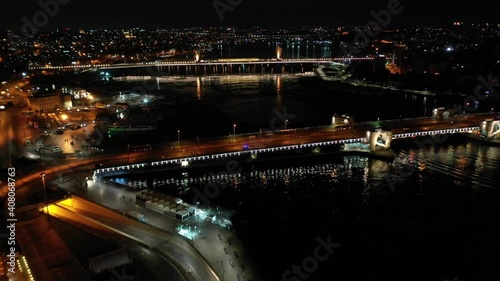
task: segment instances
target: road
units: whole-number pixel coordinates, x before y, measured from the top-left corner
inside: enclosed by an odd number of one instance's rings
[[[243,151],[243,145],[248,145],[250,149],[254,149],[319,142],[333,140],[366,137],[366,131],[381,128],[392,130],[394,134],[421,131],[439,130],[442,129],[472,127],[479,127],[482,121],[487,118],[493,118],[497,113],[482,115],[474,115],[463,117],[456,117],[445,119],[437,119],[433,118],[406,120],[382,121],[375,121],[355,124],[353,131],[349,130],[336,130],[329,126],[316,128],[302,129],[297,129],[297,131],[285,134],[276,132],[272,135],[266,136],[257,133],[253,134],[230,136],[216,139],[196,141],[184,141],[165,144],[161,146],[153,147],[151,151],[141,152],[127,153],[126,149],[112,151],[113,157],[107,156],[108,154],[93,158],[97,162],[101,163],[114,159],[122,159],[121,164],[132,163],[138,163],[146,161],[179,158],[228,152],[239,151]]]
[[[139,260],[159,278],[155,280],[163,280],[165,276],[169,276],[169,280],[176,281],[182,281],[186,280],[173,264],[170,260],[166,260],[164,256],[145,248],[144,248],[141,243],[127,247],[129,249],[133,248],[134,253],[140,253],[135,255],[136,259]],[[42,188],[41,179],[26,185],[22,188],[16,189],[16,209],[29,204],[28,200],[35,193],[41,193]],[[33,241],[33,245],[29,241],[30,237],[25,237],[26,232],[21,232],[20,225],[17,234],[19,239],[23,240],[25,245],[28,245],[27,249],[31,249],[36,252],[29,252],[36,255],[39,251],[48,254],[42,250],[49,245],[54,245],[50,243],[40,244],[44,241]],[[59,217],[74,223],[90,227],[102,233],[110,233],[109,229],[100,225],[92,224],[91,225],[80,217],[73,215],[65,217]],[[41,274],[43,273],[51,275],[50,271],[42,271],[39,267],[36,273],[40,274],[40,280],[55,280],[48,275]],[[47,184],[57,183],[61,180],[53,176],[47,177]],[[133,241],[124,236],[120,243],[135,244]],[[35,257],[31,254],[30,257],[44,264],[44,257],[40,256]],[[87,168],[74,169],[75,174],[81,173],[86,174]],[[34,228],[35,226],[43,228],[43,226],[39,226],[32,218],[29,222]],[[70,182],[64,182],[65,185],[75,186],[75,181]],[[50,215],[56,215],[54,211],[51,206]],[[18,218],[22,221],[23,215],[18,214]],[[52,239],[58,234],[52,234]],[[102,211],[98,216],[102,217]],[[119,217],[122,216],[115,214]],[[143,240],[141,235],[140,239]],[[144,227],[144,225],[139,226]]]
[[[443,129],[454,127],[458,128],[479,126],[484,119],[492,118],[499,113],[490,114],[473,115],[466,117],[457,117],[446,119],[436,119],[432,118],[411,120],[379,121],[360,123],[354,126],[354,131],[346,130],[337,131],[330,127],[302,129],[290,134],[276,134],[269,136],[259,136],[255,134],[239,135],[207,140],[174,142],[155,147],[151,151],[128,153],[126,149],[115,149],[102,152],[94,151],[86,158],[69,160],[55,157],[49,161],[50,156],[45,166],[39,167],[22,180],[28,182],[39,178],[41,170],[47,174],[60,173],[65,170],[84,165],[99,163],[105,166],[115,166],[166,159],[170,159],[235,151],[243,151],[243,144],[248,144],[251,149],[309,143],[331,140],[364,137],[367,130],[383,127],[390,129],[395,133],[402,133],[404,128],[410,128],[406,132]]]
[[[236,280],[239,273],[241,280],[261,280],[258,275],[258,271],[254,263],[250,258],[236,233],[218,225],[206,222],[196,218],[191,218],[181,223],[197,227],[201,232],[199,236],[195,240],[191,242],[192,246],[198,250],[220,277],[222,276],[221,267],[221,260],[222,261],[225,273],[225,280]],[[106,184],[101,181],[85,180],[91,174],[88,172],[74,173],[65,177],[61,184],[58,179],[53,182],[58,186],[74,195],[107,207],[107,208],[121,212],[135,211],[144,215],[147,223],[165,231],[174,237],[180,236],[176,231],[177,226],[181,224],[179,220],[156,212],[137,205],[135,199],[136,189],[123,187],[118,187],[112,184]],[[224,248],[229,252],[225,253]],[[183,237],[182,241],[187,241]],[[221,238],[217,237],[220,233]]]
[[[134,220],[98,206],[92,203],[86,202],[78,198],[74,198],[71,204],[74,205],[73,211],[83,215],[119,231],[120,233],[134,238],[144,244],[149,248],[160,253],[164,256],[175,262],[181,270],[188,281],[195,280],[220,281],[216,274],[198,253],[191,246],[187,241],[167,234]],[[64,216],[64,213],[55,206],[51,206],[50,211],[53,215],[60,216]]]

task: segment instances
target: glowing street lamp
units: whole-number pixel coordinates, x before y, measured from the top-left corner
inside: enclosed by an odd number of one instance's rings
[[[235,132],[236,124],[233,124],[233,137],[235,137]]]
[[[60,116],[63,121],[66,121],[68,118],[69,117],[65,114],[63,114]]]
[[[179,142],[180,144],[180,130],[177,130],[178,143]]]
[[[41,173],[40,175],[42,179],[44,194],[45,205],[47,216],[49,213],[49,212],[47,204],[47,198],[46,189],[45,178],[46,174],[45,173]]]

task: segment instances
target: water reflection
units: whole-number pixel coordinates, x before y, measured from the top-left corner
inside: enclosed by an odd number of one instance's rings
[[[189,188],[202,187],[210,183],[216,182],[234,191],[255,190],[259,190],[263,191],[275,188],[283,183],[290,189],[299,189],[303,188],[304,180],[313,185],[308,188],[313,188],[316,180],[333,184],[348,181],[359,182],[368,187],[375,181],[381,181],[385,178],[383,175],[389,171],[389,163],[377,160],[371,160],[365,157],[353,156],[348,156],[343,158],[343,163],[324,163],[305,166],[301,165],[278,168],[270,168],[264,169],[256,168],[250,171],[232,174],[221,173],[215,174],[206,174],[184,173],[180,175],[175,175],[165,176],[165,174],[154,174],[150,177],[144,178],[114,178],[112,180],[130,187],[139,188],[145,188],[162,189],[168,192],[178,192],[177,195],[183,195]]]
[[[321,163],[310,165],[297,165],[292,162],[284,167],[265,168],[255,167],[250,171],[233,174],[220,173],[214,174],[199,172],[192,172],[180,174],[155,174],[142,178],[117,178],[113,180],[133,188],[150,188],[159,189],[183,195],[191,188],[202,187],[209,183],[216,182],[233,191],[258,190],[264,191],[279,187],[283,184],[290,190],[306,188],[314,191],[317,182],[327,182],[333,184],[330,188],[335,188],[335,184],[346,182],[362,184],[367,190],[371,187],[383,187],[387,185],[386,177],[400,166],[411,165],[416,167],[425,162],[425,170],[418,172],[438,174],[452,178],[462,185],[468,185],[472,183],[481,187],[494,188],[498,185],[500,178],[496,168],[500,166],[499,147],[486,147],[473,143],[468,143],[441,147],[436,150],[432,148],[415,150],[411,149],[398,151],[398,157],[394,163],[370,159],[358,156],[347,156],[342,158],[342,163]],[[308,184],[307,188],[303,185],[305,180]]]
[[[196,83],[197,83],[196,91],[196,95],[198,100],[201,100],[202,93],[201,86],[201,77],[197,77]]]
[[[495,188],[499,185],[500,175],[496,172],[500,166],[499,147],[490,147],[471,142],[459,144],[447,145],[434,148],[413,150],[414,149],[403,149],[398,152],[397,166],[408,165],[413,157],[416,161],[413,165],[417,167],[419,163],[425,163],[426,170],[429,172],[453,178],[460,186],[469,186],[475,188]]]
[[[373,270],[381,270],[380,275],[386,274],[385,263],[411,260],[419,270],[426,267],[420,265],[426,258],[420,259],[426,255],[439,256],[440,262],[448,244],[456,248],[466,240],[473,247],[489,247],[495,242],[477,237],[484,230],[490,230],[497,226],[497,218],[484,219],[485,211],[498,214],[497,203],[487,192],[496,190],[500,183],[498,170],[500,166],[499,147],[490,147],[472,143],[460,143],[446,144],[436,148],[410,149],[410,143],[393,142],[398,158],[393,163],[354,156],[290,160],[268,163],[247,164],[240,173],[227,174],[223,172],[194,169],[186,173],[176,172],[150,173],[115,180],[136,188],[153,188],[189,200],[193,188],[202,188],[209,183],[218,183],[221,188],[220,193],[210,202],[242,211],[240,219],[244,222],[244,231],[239,232],[248,236],[246,247],[255,253],[260,267],[267,273],[276,275],[272,280],[277,280],[284,270],[263,261],[271,255],[282,263],[278,265],[286,268],[310,252],[316,245],[307,244],[323,233],[332,233],[344,238],[341,242],[344,249],[338,260],[349,261],[342,265],[335,264],[334,274],[347,267],[372,266]],[[401,190],[390,190],[387,180],[388,176],[395,175],[396,168],[408,165],[417,166],[425,162],[425,168],[406,178],[400,186]],[[296,249],[298,257],[290,257],[282,253],[289,253],[290,241],[300,241]],[[354,263],[352,259],[359,256],[371,256],[379,258]],[[410,248],[421,240],[425,250]],[[455,258],[458,252],[447,255],[447,259]],[[418,280],[432,280],[429,278],[422,278]],[[367,278],[354,278],[360,281]],[[381,245],[374,249],[372,245]],[[460,251],[461,258],[466,259]]]
[[[265,98],[269,96],[274,95],[284,99],[273,100],[279,104],[272,104],[270,108],[286,103],[291,106],[297,104],[303,105],[294,109],[301,119],[311,120],[313,124],[309,124],[305,126],[323,125],[330,119],[332,114],[336,112],[344,112],[356,117],[359,121],[376,120],[376,118],[386,119],[422,116],[427,110],[426,103],[422,101],[428,98],[416,95],[398,96],[371,96],[340,93],[323,88],[314,88],[314,83],[309,86],[302,83],[314,75],[311,73],[303,73],[299,74],[248,74],[188,76],[167,76],[155,77],[155,89],[158,82],[161,86],[161,91],[149,91],[148,94],[152,96],[157,95],[182,101],[190,98],[208,101],[212,98],[224,96],[223,103],[245,96],[253,95],[252,99],[245,98],[245,103],[249,106],[256,106],[261,107],[261,103],[273,102]],[[134,88],[133,83],[143,86],[150,77],[138,76],[115,77],[117,81],[131,82],[130,89]],[[252,120],[264,120],[266,124],[251,124],[258,128],[267,125],[272,113],[267,116],[253,116]],[[359,105],[360,99],[376,108],[376,111],[365,111]],[[401,112],[389,109],[394,102],[400,104]],[[247,119],[248,115],[230,116],[232,120]],[[225,115],[232,113],[226,112],[220,112]],[[216,107],[222,100],[217,100]]]

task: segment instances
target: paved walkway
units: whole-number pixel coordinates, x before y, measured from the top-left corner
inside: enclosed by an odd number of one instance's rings
[[[145,215],[145,223],[149,224],[164,230],[178,237],[183,237],[174,230],[181,224],[189,224],[196,227],[201,230],[201,234],[190,243],[203,255],[212,267],[219,275],[223,280],[228,281],[261,280],[258,273],[255,265],[250,259],[246,251],[235,232],[222,227],[193,218],[182,222],[178,220],[139,206],[135,204],[135,192],[139,191],[124,187],[118,187],[113,184],[107,184],[99,181],[95,183],[91,178],[92,175],[88,172],[79,172],[54,180],[53,183],[74,194],[122,213],[126,213],[130,211],[135,211]],[[224,270],[224,278],[222,278],[222,270]]]

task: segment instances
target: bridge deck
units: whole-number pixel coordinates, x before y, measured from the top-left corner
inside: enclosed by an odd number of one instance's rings
[[[329,146],[336,145],[359,143],[367,143],[367,139],[365,137],[352,138],[332,140],[317,142],[297,144],[282,146],[261,148],[243,151],[236,151],[201,155],[157,161],[147,162],[96,169],[93,177],[100,177],[140,171],[147,169],[157,169],[163,166],[175,164],[183,165],[194,162],[237,157],[244,155],[249,155],[253,154],[278,152]],[[413,138],[423,136],[430,136],[444,134],[467,133],[471,133],[480,128],[478,127],[464,127],[462,128],[452,128],[436,130],[411,132],[396,134],[392,135],[392,139]]]
[[[113,64],[97,64],[75,65],[68,65],[54,66],[50,65],[42,66],[30,66],[29,70],[39,70],[62,69],[89,69],[93,68],[102,69],[115,69],[126,68],[149,67],[172,66],[205,66],[220,65],[243,64],[291,64],[314,63],[323,63],[343,61],[372,60],[375,58],[369,57],[350,58],[342,57],[336,58],[303,59],[285,59],[279,60],[267,59],[263,59],[256,61],[255,60],[235,59],[230,61],[222,59],[218,60],[196,61],[192,60],[186,61],[187,60],[179,61],[163,61],[131,63]]]

